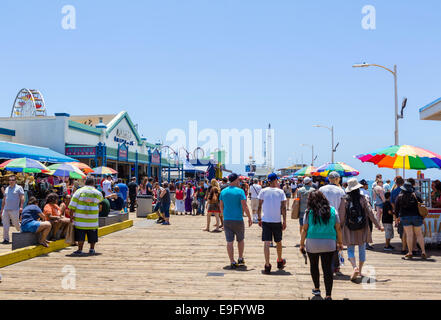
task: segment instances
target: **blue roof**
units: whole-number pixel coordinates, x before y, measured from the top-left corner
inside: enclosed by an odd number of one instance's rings
[[[441,98],[440,98],[436,100],[423,107],[419,109],[419,112],[421,112],[426,109],[441,101]]]
[[[66,156],[60,153],[54,151],[48,148],[27,145],[19,144],[8,142],[0,141],[0,159],[10,159],[27,157],[28,158],[44,162],[58,163],[67,162],[77,162],[77,160]]]

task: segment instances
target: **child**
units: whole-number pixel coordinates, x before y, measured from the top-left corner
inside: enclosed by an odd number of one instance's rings
[[[195,198],[197,197],[194,197],[192,203],[192,215],[196,215],[198,214],[197,212],[199,205],[199,201]]]
[[[391,238],[392,240],[394,236],[394,232],[393,225],[395,219],[392,205],[390,201],[391,193],[392,192],[387,192],[383,195],[385,196],[385,201],[383,205],[382,223],[384,227],[386,242],[384,249],[386,251],[391,251],[395,248],[390,244]]]

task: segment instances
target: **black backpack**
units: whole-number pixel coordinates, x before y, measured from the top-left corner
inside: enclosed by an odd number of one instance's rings
[[[364,211],[361,205],[357,209],[354,205],[349,197],[346,200],[346,221],[345,223],[349,230],[353,231],[360,230],[364,228],[366,223],[366,216]]]

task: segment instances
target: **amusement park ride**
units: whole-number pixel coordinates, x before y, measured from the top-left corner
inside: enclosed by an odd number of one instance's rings
[[[14,102],[11,113],[11,117],[37,117],[46,116],[46,108],[44,99],[42,94],[38,90],[32,89],[28,89],[24,88],[19,91]]]

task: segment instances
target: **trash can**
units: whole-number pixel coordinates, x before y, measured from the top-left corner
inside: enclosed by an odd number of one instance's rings
[[[137,203],[136,216],[139,218],[147,217],[147,215],[152,213],[152,201],[153,199],[151,195],[138,195],[137,198]]]

